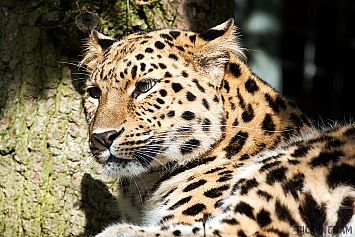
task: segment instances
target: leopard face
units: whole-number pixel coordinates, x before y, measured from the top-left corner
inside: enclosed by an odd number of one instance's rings
[[[103,165],[104,172],[110,175],[134,176],[154,170],[164,168],[171,164],[184,164],[210,150],[220,138],[222,134],[224,115],[221,98],[219,93],[227,59],[227,53],[234,44],[217,44],[221,37],[213,41],[213,34],[220,35],[233,28],[228,26],[228,22],[224,26],[211,32],[200,34],[175,30],[160,30],[142,34],[138,33],[117,41],[93,31],[88,52],[84,60],[90,72],[84,102],[89,128],[89,142],[90,148],[96,160]],[[228,43],[228,38],[222,40]]]

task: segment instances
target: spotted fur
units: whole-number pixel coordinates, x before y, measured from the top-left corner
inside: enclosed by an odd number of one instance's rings
[[[203,33],[166,29],[134,34],[116,41],[93,30],[83,62],[90,73],[84,102],[89,128],[90,148],[96,160],[101,164],[106,174],[120,177],[122,185],[119,198],[122,215],[126,221],[137,224],[120,224],[109,227],[97,236],[104,237],[117,236],[317,236],[324,226],[334,226],[339,230],[354,222],[354,187],[355,129],[353,125],[341,126],[324,131],[315,129],[310,121],[294,104],[283,97],[255,75],[237,55],[244,57],[236,42],[236,35],[232,19]],[[306,232],[299,232],[302,227],[306,228]]]

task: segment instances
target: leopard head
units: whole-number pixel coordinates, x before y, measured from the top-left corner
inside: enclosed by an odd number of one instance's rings
[[[220,92],[225,72],[225,68],[231,53],[239,50],[235,43],[236,37],[232,19],[201,34],[188,31],[165,29],[133,34],[120,40],[116,40],[103,35],[96,31],[92,31],[85,56],[82,62],[86,67],[90,75],[87,81],[84,102],[89,129],[89,143],[92,154],[99,163],[103,165],[103,171],[107,174],[117,176],[134,176],[154,170],[159,170],[173,163],[182,165],[199,158],[203,154],[207,152],[218,142],[222,135],[224,122],[224,114]]]

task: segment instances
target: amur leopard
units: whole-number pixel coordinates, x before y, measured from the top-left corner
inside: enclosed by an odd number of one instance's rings
[[[290,101],[283,97],[252,72],[244,62],[243,53],[236,43],[236,30],[232,19],[202,33],[171,29],[164,29],[132,34],[120,40],[116,40],[93,31],[82,63],[90,72],[84,102],[89,128],[89,145],[94,158],[102,165],[104,173],[120,178],[122,184],[120,196],[121,214],[127,222],[106,228],[98,237],[131,236],[213,236],[266,237],[347,235],[349,231],[355,231],[355,124],[319,129]]]

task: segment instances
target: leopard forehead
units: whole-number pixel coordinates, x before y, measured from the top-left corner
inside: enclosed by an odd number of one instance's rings
[[[112,80],[116,83],[125,81],[126,88],[129,82],[134,82],[145,77],[149,77],[159,81],[170,78],[178,74],[185,78],[188,78],[188,71],[193,71],[193,47],[197,37],[195,33],[173,30],[158,30],[146,33],[137,33],[129,36],[119,41],[114,43],[107,49],[103,55],[101,62],[98,62],[96,67],[92,72],[92,79],[96,81],[103,80],[103,81]]]

